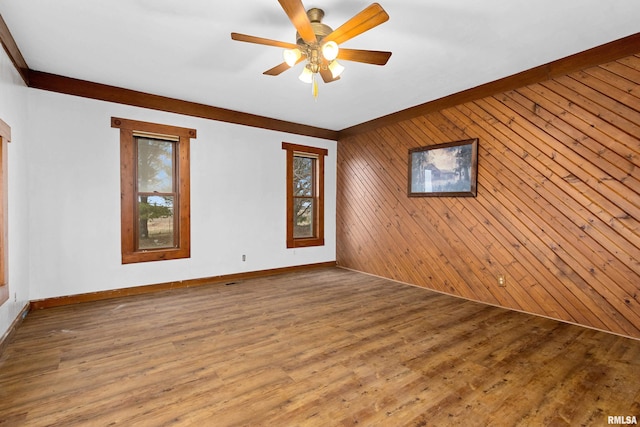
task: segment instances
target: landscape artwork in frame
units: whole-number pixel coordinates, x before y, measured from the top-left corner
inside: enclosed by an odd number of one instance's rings
[[[477,193],[477,162],[478,138],[409,149],[409,181],[408,196],[413,197],[475,197]]]

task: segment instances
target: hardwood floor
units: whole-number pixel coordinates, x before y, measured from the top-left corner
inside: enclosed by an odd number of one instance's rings
[[[0,426],[109,426],[212,425],[219,426],[445,426],[449,425],[546,426],[608,425],[608,416],[640,416],[640,342],[630,339],[463,300],[337,268],[330,268],[248,280],[228,285],[214,285],[31,311],[0,358]]]

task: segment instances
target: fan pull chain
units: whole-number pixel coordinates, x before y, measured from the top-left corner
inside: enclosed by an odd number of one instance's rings
[[[312,77],[312,94],[315,100],[317,101],[318,95],[318,84],[316,78],[317,73],[314,73]]]

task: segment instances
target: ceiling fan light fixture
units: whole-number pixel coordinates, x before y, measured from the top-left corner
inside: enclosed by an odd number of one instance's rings
[[[332,61],[336,59],[338,55],[339,51],[339,48],[337,43],[333,41],[329,41],[322,46],[322,54],[324,58],[328,61]]]
[[[305,66],[302,72],[299,77],[299,81],[300,80],[305,83],[309,83],[309,84],[313,82],[313,74],[310,69],[306,66]]]
[[[283,55],[285,61],[289,67],[292,67],[297,63],[301,56],[301,52],[300,50],[296,48],[297,49],[288,49],[284,50]]]
[[[335,60],[339,57],[343,60],[385,66],[392,52],[350,49],[341,49],[337,46],[387,21],[389,16],[379,3],[373,3],[355,15],[335,30],[322,22],[324,11],[318,8],[305,9],[302,0],[278,0],[282,8],[297,31],[296,35],[295,44],[281,41],[231,32],[232,40],[283,48],[284,62],[264,72],[264,75],[276,76],[292,68],[301,61],[305,63],[299,78],[303,82],[310,84],[313,96],[317,100],[318,92],[318,81],[320,77],[324,83],[330,83],[338,80],[345,68]]]
[[[344,71],[345,67],[340,64],[339,64],[337,60],[333,60],[329,65],[328,68],[330,71],[334,79],[338,78],[342,73]]]

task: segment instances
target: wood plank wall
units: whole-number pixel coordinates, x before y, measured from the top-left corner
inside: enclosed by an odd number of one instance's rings
[[[640,54],[623,59],[388,126],[338,141],[337,260],[341,266],[492,304],[567,321],[640,339]],[[478,194],[476,198],[407,198],[407,161],[409,148],[479,137]],[[497,276],[506,275],[506,286],[499,287]]]

